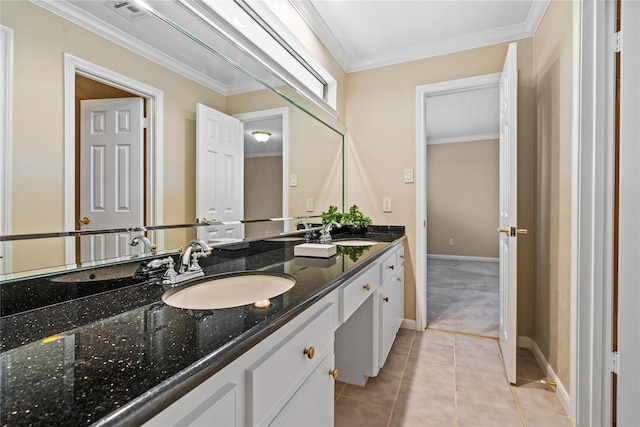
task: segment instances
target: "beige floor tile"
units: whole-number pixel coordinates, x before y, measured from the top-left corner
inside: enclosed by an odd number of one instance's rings
[[[339,381],[335,381],[335,394],[340,394],[346,384],[343,382]]]
[[[414,339],[413,338],[415,334],[415,330],[411,329],[404,328],[400,328],[398,331],[397,336],[408,337],[412,339]]]
[[[499,348],[497,342],[497,340],[463,335],[455,335],[455,347],[461,347],[470,348],[497,353],[499,352]]]
[[[456,346],[455,351],[455,365],[462,366],[473,367],[477,369],[501,373],[501,374],[505,372],[502,360],[499,354],[469,347],[460,347]]]
[[[439,344],[453,346],[455,339],[455,335],[453,334],[441,332],[427,330],[423,332],[416,332],[414,337],[414,341],[427,341]]]
[[[522,426],[522,422],[515,403],[499,402],[490,400],[477,396],[470,395],[463,393],[457,393],[458,427],[468,427],[511,427]]]
[[[340,396],[335,405],[334,422],[334,427],[354,427],[358,426],[375,427],[387,427],[392,409],[349,398],[344,396]]]
[[[566,416],[567,414],[554,391],[548,386],[534,382],[529,382],[516,386],[512,386],[512,389],[520,407],[526,407],[556,414],[557,415]]]
[[[411,349],[409,356],[410,359],[430,360],[432,361],[449,364],[453,364],[454,359],[453,357],[454,351],[453,353],[454,348],[448,345],[444,345],[424,340],[417,343],[414,339],[414,343]]]
[[[391,351],[397,354],[402,354],[406,356],[409,354],[410,349],[412,345],[412,339],[408,337],[404,336],[397,336],[392,346]]]
[[[516,374],[518,378],[530,380],[535,380],[544,379],[545,375],[544,373],[538,364],[536,359],[527,358],[521,357],[516,357]]]
[[[454,425],[453,423],[445,423],[432,419],[419,417],[405,412],[400,410],[395,410],[392,414],[391,422],[389,427],[450,427]]]
[[[456,384],[456,391],[485,398],[490,400],[503,401],[510,403],[514,402],[510,386],[506,378],[504,373],[500,373],[480,370],[471,367],[459,366],[455,366]]]
[[[455,399],[453,391],[441,389],[419,382],[409,382],[403,381],[400,388],[394,409],[416,417],[427,418],[441,423],[452,424],[455,422]]]
[[[347,396],[358,400],[376,404],[385,407],[392,408],[395,401],[400,383],[400,378],[380,372],[377,376],[369,379],[365,387],[361,387],[349,384],[348,383],[342,392],[342,396]]]
[[[406,366],[405,373],[403,381],[408,382],[417,382],[431,385],[432,387],[450,390],[455,390],[454,366],[430,361],[419,360],[413,359],[409,359]]]
[[[574,425],[569,418],[539,411],[539,410],[528,408],[521,408],[521,412],[527,427],[571,427]]]
[[[408,358],[408,355],[401,355],[391,352],[390,352],[381,371],[388,375],[394,376],[398,378],[402,378]]]

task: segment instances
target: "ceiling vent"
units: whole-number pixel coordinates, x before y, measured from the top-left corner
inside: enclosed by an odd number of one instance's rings
[[[136,20],[142,17],[146,16],[144,10],[136,5],[128,1],[112,1],[105,3],[107,7],[115,11],[115,12],[129,20]]]

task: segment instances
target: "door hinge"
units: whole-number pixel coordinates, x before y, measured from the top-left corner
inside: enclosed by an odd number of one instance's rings
[[[143,120],[143,128],[148,128],[149,126],[149,119],[146,117],[144,117]]]
[[[610,369],[612,373],[618,374],[619,358],[618,352],[613,352],[609,354],[611,354],[611,358]]]
[[[613,53],[617,53],[621,52],[622,48],[622,33],[623,32],[619,31],[613,34],[612,35],[612,43]]]

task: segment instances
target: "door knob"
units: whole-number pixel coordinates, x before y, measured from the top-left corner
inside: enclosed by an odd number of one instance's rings
[[[86,225],[90,223],[91,221],[91,219],[89,217],[85,216],[79,220],[79,223],[82,225]]]
[[[524,228],[518,228],[517,230],[517,234],[528,234],[528,230]]]
[[[511,230],[510,229],[509,227],[503,228],[498,227],[497,230],[500,233],[504,233],[508,235],[509,235]]]

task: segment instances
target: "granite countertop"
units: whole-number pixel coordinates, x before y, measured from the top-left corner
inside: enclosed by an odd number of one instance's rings
[[[38,278],[2,284],[2,316],[0,320],[1,425],[130,425],[144,422],[235,359],[373,261],[394,243],[404,237],[404,227],[381,227],[363,237],[377,239],[382,243],[325,260],[293,257],[293,247],[300,242],[278,241],[260,241],[218,248],[208,257],[200,260],[206,276],[238,271],[253,270],[289,274],[296,278],[296,285],[289,291],[271,300],[272,305],[264,310],[251,305],[217,310],[187,310],[171,307],[162,302],[161,296],[169,288],[154,282],[126,279],[112,279],[113,289],[101,282],[96,293],[82,291],[82,286],[98,286],[94,283],[74,282],[73,286],[58,277]],[[54,304],[33,308],[27,303],[44,293]],[[65,292],[60,291],[61,282],[65,284]]]

